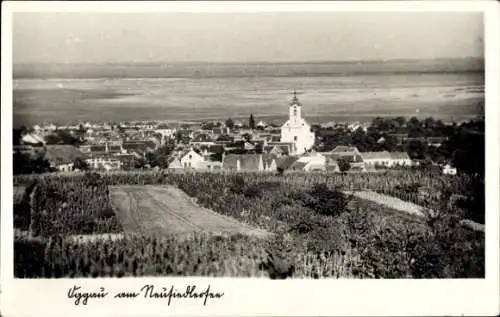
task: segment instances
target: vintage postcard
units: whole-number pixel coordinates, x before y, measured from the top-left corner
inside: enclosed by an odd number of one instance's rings
[[[2,3],[2,75],[1,254],[0,313],[4,316],[173,316],[494,315],[499,314],[499,192],[498,3],[484,1],[360,2],[10,2]]]

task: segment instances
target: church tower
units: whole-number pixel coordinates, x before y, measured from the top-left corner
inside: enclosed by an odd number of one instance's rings
[[[293,154],[301,154],[311,149],[315,141],[315,135],[310,126],[304,119],[302,115],[302,105],[297,97],[297,93],[294,91],[292,100],[289,106],[289,119],[281,126],[281,142],[286,143],[291,143],[294,145]]]
[[[293,96],[292,102],[290,103],[289,112],[289,121],[295,125],[299,125],[301,123],[302,115],[302,105],[298,99],[297,96],[296,91],[294,91]]]

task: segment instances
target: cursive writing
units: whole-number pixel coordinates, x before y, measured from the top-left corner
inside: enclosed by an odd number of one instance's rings
[[[135,299],[139,298],[150,299],[165,299],[168,305],[171,305],[173,299],[193,299],[202,301],[204,307],[209,299],[219,299],[223,297],[224,293],[212,291],[209,284],[206,289],[198,290],[197,286],[189,285],[184,289],[180,291],[172,285],[169,287],[159,287],[149,284],[145,284],[138,292],[132,291],[120,291],[113,294],[112,299]],[[83,292],[81,286],[74,285],[73,287],[68,290],[67,297],[73,300],[74,305],[87,305],[89,299],[105,299],[108,294],[104,287],[100,287],[98,291],[92,292]]]
[[[100,287],[99,291],[95,292],[80,292],[81,286],[78,286],[74,285],[73,287],[69,289],[67,296],[71,299],[74,298],[74,302],[75,306],[80,304],[87,305],[88,299],[91,298],[104,298],[109,294],[106,292],[104,287]]]
[[[186,298],[203,299],[203,305],[205,306],[209,298],[214,299],[214,298],[219,299],[223,297],[224,293],[212,292],[210,290],[210,285],[208,285],[207,289],[201,292],[196,292],[196,286],[187,286],[185,291],[181,292],[176,289],[172,286],[167,290],[166,286],[159,289],[155,289],[154,285],[145,285],[141,288],[141,292],[145,298],[164,299],[168,299],[168,305],[170,305],[173,298],[177,298],[179,299]]]

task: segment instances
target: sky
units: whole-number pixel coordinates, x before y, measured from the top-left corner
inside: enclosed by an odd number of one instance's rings
[[[259,62],[334,61],[483,57],[483,22],[481,13],[437,12],[280,12],[256,13],[13,13],[13,63],[97,63],[130,62]]]

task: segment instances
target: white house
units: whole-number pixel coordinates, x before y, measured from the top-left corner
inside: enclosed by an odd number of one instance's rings
[[[290,169],[297,171],[326,171],[326,157],[319,153],[311,153],[301,157],[291,165]]]
[[[178,154],[175,154],[169,163],[169,168],[187,168],[196,169],[200,168],[204,161],[204,157],[196,152],[192,148],[184,151]]]
[[[255,125],[258,127],[263,128],[267,127],[267,123],[265,123],[265,122],[261,120],[262,121],[260,121]]]
[[[377,166],[375,165],[387,167],[402,166],[412,166],[412,160],[406,152],[396,152],[380,151],[378,152],[361,152],[360,154],[363,162],[367,165],[372,166]]]
[[[163,137],[169,138],[173,136],[176,131],[176,129],[172,128],[167,125],[163,124],[160,124],[160,125],[156,127],[155,132],[159,134]]]
[[[393,165],[404,166],[411,166],[413,162],[412,161],[407,152],[390,152],[391,160]]]
[[[392,161],[391,154],[387,151],[379,151],[375,152],[362,152],[360,153],[362,160],[366,165],[373,166],[385,166],[387,167],[392,166]]]
[[[29,133],[24,135],[23,135],[21,139],[22,144],[34,144],[32,145],[40,144],[44,144],[46,143],[43,137],[35,133]]]
[[[102,169],[107,171],[114,170],[120,170],[122,166],[122,162],[116,157],[114,157],[110,155],[102,154],[104,155],[89,156],[85,161],[89,166],[92,169]]]
[[[295,154],[301,154],[312,148],[314,144],[315,140],[315,133],[311,131],[311,127],[302,117],[302,105],[299,101],[294,91],[294,96],[292,101],[289,107],[289,119],[282,125],[281,130],[281,142],[290,142],[295,144],[296,152]]]

